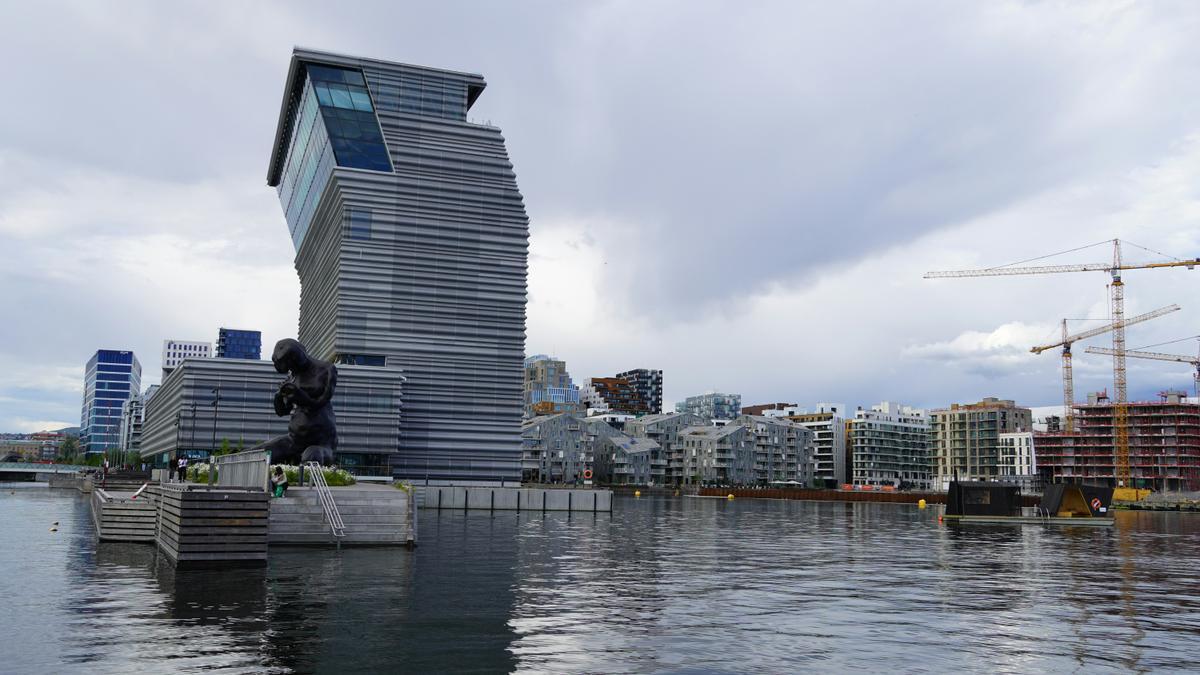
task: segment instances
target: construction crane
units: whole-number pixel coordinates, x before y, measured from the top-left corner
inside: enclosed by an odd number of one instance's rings
[[[1126,350],[1125,357],[1185,363],[1193,365],[1196,369],[1194,376],[1194,386],[1196,395],[1200,397],[1200,356],[1189,356],[1155,352]],[[1087,353],[1100,354],[1112,354],[1113,350],[1107,348],[1087,347]]]
[[[1127,397],[1125,355],[1124,285],[1122,279],[1122,272],[1127,270],[1184,267],[1192,269],[1200,264],[1200,258],[1160,262],[1127,264],[1123,260],[1121,239],[1112,239],[1112,262],[1020,267],[1013,265],[970,270],[928,272],[924,275],[925,279],[1025,275],[1097,271],[1108,273],[1111,278],[1110,289],[1113,346],[1114,386],[1116,397],[1114,416],[1116,480],[1117,488],[1124,487],[1130,480]]]
[[[1032,347],[1030,351],[1036,355],[1057,347],[1062,347],[1062,367],[1064,412],[1063,429],[1065,433],[1074,433],[1074,407],[1073,375],[1071,345],[1075,342],[1094,337],[1118,328],[1117,324],[1110,324],[1094,328],[1072,335],[1067,333],[1067,319],[1062,319],[1062,338],[1057,343]],[[1124,327],[1157,318],[1180,309],[1179,305],[1173,304],[1130,318],[1124,322]]]

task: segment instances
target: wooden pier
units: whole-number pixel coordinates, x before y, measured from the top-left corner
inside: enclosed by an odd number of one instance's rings
[[[211,567],[258,567],[267,565],[268,495],[260,489],[210,488],[198,485],[171,483],[153,487],[158,507],[157,545],[178,568]]]
[[[151,543],[155,541],[158,514],[155,502],[145,493],[138,495],[134,492],[110,492],[101,488],[95,488],[91,498],[93,520],[100,540],[107,541],[142,542]]]

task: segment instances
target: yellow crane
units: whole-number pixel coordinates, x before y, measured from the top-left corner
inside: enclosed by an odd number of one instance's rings
[[[1200,356],[1191,356],[1154,352],[1127,350],[1124,355],[1130,358],[1136,358],[1192,364],[1196,369],[1194,376],[1194,386],[1196,395],[1200,397]],[[1107,348],[1087,347],[1086,352],[1094,354],[1112,354],[1113,350]]]
[[[1074,433],[1074,411],[1073,374],[1071,347],[1073,343],[1118,329],[1118,325],[1114,323],[1094,328],[1072,335],[1067,334],[1067,319],[1062,319],[1062,338],[1056,343],[1032,347],[1030,351],[1036,355],[1057,347],[1062,347],[1062,365],[1064,410],[1063,429],[1064,433]],[[1124,322],[1124,327],[1157,318],[1180,309],[1177,303],[1130,318]]]
[[[1125,487],[1130,480],[1127,397],[1125,355],[1124,285],[1122,279],[1122,272],[1127,270],[1184,267],[1191,269],[1200,264],[1200,258],[1181,260],[1127,264],[1123,260],[1121,239],[1112,239],[1112,262],[1040,266],[1021,266],[1011,265],[970,270],[944,271],[929,272],[924,275],[925,279],[1024,275],[1100,271],[1110,275],[1111,319],[1115,327],[1112,331],[1113,341],[1114,385],[1116,399],[1114,407],[1114,419],[1116,482],[1118,488]]]

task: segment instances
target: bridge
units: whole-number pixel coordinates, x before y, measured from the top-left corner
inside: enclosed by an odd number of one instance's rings
[[[3,480],[5,476],[9,476],[13,479],[22,480],[32,480],[27,476],[31,474],[39,475],[69,473],[74,473],[87,469],[96,469],[96,467],[66,464],[47,464],[23,462],[0,462],[0,480]]]

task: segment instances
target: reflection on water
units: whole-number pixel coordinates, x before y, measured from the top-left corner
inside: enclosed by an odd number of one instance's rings
[[[459,671],[624,672],[941,671],[945,670],[1111,672],[1188,669],[1200,638],[1200,583],[1194,570],[1200,551],[1200,514],[1121,512],[1115,529],[938,525],[935,511],[897,505],[671,498],[618,499],[614,514],[421,512],[420,546],[416,549],[273,549],[267,570],[175,571],[148,546],[95,543],[87,501],[76,492],[7,485],[0,493],[0,590],[10,610],[0,616],[0,669],[9,672],[408,672]]]

